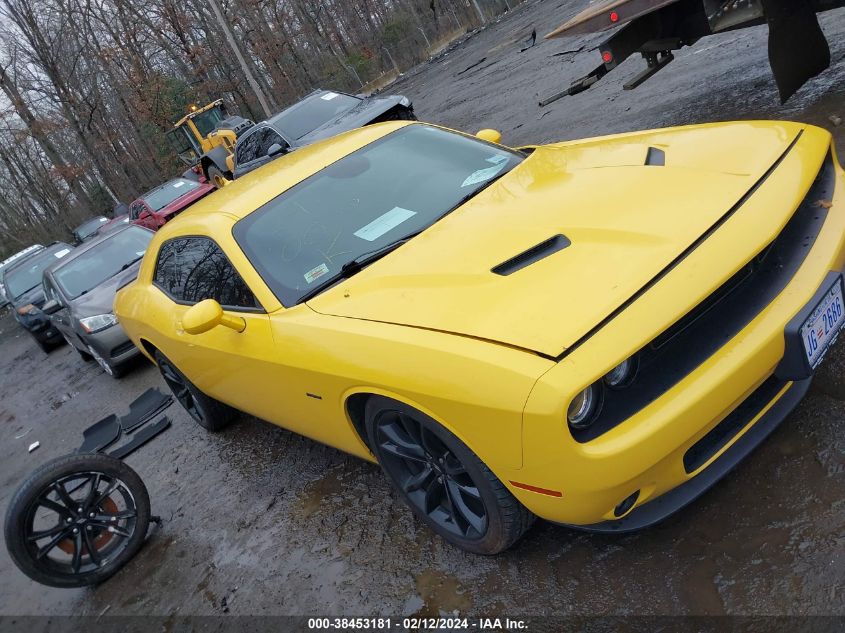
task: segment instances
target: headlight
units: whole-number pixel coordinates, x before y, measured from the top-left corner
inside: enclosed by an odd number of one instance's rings
[[[116,324],[117,320],[116,316],[110,313],[106,314],[97,315],[80,319],[80,324],[85,331],[89,333],[94,333],[103,330]]]
[[[572,428],[580,430],[589,427],[595,419],[600,408],[601,404],[601,384],[599,382],[591,385],[574,397],[569,406],[567,416],[569,424]]]
[[[627,359],[618,365],[607,374],[605,375],[604,380],[607,385],[612,388],[622,388],[631,384],[635,378],[638,364],[635,356]]]
[[[17,309],[18,314],[23,315],[30,314],[30,313],[35,311],[36,307],[32,304],[28,304],[26,305],[21,307]]]

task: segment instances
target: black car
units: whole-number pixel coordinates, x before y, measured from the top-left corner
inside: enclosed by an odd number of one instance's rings
[[[55,242],[47,247],[23,258],[4,270],[2,281],[13,308],[15,318],[23,328],[29,331],[43,351],[48,351],[53,345],[63,341],[62,335],[51,323],[49,318],[41,309],[45,302],[45,296],[42,284],[42,274],[45,269],[71,252],[73,246],[60,242]]]
[[[319,90],[270,118],[255,125],[238,139],[235,150],[235,166],[234,177],[238,178],[277,157],[314,142],[354,129],[374,123],[392,120],[416,120],[411,101],[402,95],[364,98],[336,92]]]
[[[97,216],[88,220],[87,220],[73,230],[73,235],[76,245],[80,244],[94,237],[102,226],[110,221],[104,216]]]

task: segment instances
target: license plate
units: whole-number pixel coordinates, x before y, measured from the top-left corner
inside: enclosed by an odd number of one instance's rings
[[[841,280],[837,279],[836,283],[831,287],[801,327],[801,336],[807,360],[810,366],[815,369],[830,345],[836,338],[845,321],[845,313]]]

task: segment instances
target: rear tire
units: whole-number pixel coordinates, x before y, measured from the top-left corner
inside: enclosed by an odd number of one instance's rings
[[[537,518],[519,502],[483,462],[455,435],[431,418],[404,404],[379,396],[373,396],[366,402],[365,419],[370,445],[381,466],[396,489],[417,516],[446,541],[466,551],[484,555],[494,555],[506,550],[518,541]]]
[[[172,392],[174,397],[197,423],[209,431],[216,432],[225,428],[239,415],[237,410],[208,396],[201,391],[160,352],[156,350],[154,357],[164,380]]]
[[[136,554],[145,540],[150,520],[150,501],[145,485],[137,474],[120,460],[101,454],[75,454],[57,458],[43,465],[30,474],[14,495],[5,516],[4,533],[7,549],[15,565],[30,578],[44,585],[67,588],[97,584],[112,576]]]

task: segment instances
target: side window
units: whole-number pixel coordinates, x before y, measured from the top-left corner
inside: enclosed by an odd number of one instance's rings
[[[137,220],[140,214],[144,209],[144,205],[139,202],[135,202],[130,206],[129,215],[131,221]]]
[[[254,161],[261,155],[259,152],[262,142],[263,133],[266,127],[263,127],[253,130],[248,135],[237,141],[236,146],[236,164],[245,164]]]
[[[154,280],[155,284],[177,301],[193,304],[208,298],[214,299],[223,306],[234,308],[246,308],[253,309],[261,307],[257,300],[218,245],[209,238],[197,237],[172,239],[161,246],[158,256]]]
[[[279,134],[272,128],[269,127],[264,130],[263,138],[261,140],[261,145],[258,152],[258,156],[261,157],[265,156],[270,148],[274,144],[278,144],[285,148],[287,144],[280,134]]]

